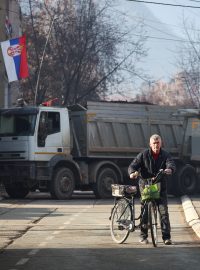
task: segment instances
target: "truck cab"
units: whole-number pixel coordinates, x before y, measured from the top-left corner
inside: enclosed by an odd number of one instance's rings
[[[0,180],[3,181],[6,191],[11,197],[22,198],[26,196],[29,191],[38,188],[41,190],[50,190],[52,194],[55,198],[66,197],[65,193],[69,193],[67,196],[70,196],[74,188],[74,180],[72,181],[67,180],[67,177],[63,177],[63,192],[59,191],[62,194],[57,194],[56,185],[52,180],[60,170],[60,168],[70,168],[70,177],[74,179],[74,169],[77,173],[77,167],[70,154],[71,150],[70,133],[68,109],[64,108],[47,107],[43,106],[37,107],[30,107],[19,107],[0,110]],[[67,182],[69,182],[72,187],[68,191]]]

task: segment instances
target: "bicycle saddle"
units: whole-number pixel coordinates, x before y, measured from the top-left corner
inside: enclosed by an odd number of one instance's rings
[[[127,185],[125,189],[126,193],[131,194],[136,194],[137,192],[137,187],[135,186],[128,185],[128,187]]]

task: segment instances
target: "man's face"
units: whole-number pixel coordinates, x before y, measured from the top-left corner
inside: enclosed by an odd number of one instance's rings
[[[155,138],[151,139],[150,140],[150,147],[153,153],[157,154],[160,152],[161,144],[161,140],[159,138],[153,139]]]

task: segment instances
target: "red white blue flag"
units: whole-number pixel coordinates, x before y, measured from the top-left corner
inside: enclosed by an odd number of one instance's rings
[[[26,51],[26,38],[25,36],[21,36],[21,37],[13,39],[8,40],[1,43],[2,52],[8,77],[8,81],[10,82],[22,79],[28,77],[29,73],[28,72],[28,67]]]

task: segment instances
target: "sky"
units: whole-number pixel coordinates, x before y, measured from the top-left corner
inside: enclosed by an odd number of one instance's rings
[[[147,0],[140,3],[135,1],[119,0],[115,0],[116,5],[115,9],[126,15],[130,24],[143,17],[148,39],[147,43],[148,53],[148,57],[142,61],[141,65],[145,72],[151,76],[154,81],[160,79],[166,81],[178,72],[178,69],[176,61],[177,53],[181,44],[185,41],[183,21],[185,19],[188,25],[193,23],[200,28],[200,21],[199,17],[200,13],[200,8],[179,7],[144,3],[149,1],[150,2],[163,3],[177,5],[193,6],[200,7],[200,1],[193,0]]]
[[[171,34],[165,35],[164,39],[165,38],[173,39],[169,42],[165,42],[164,46],[166,47],[166,54],[169,61],[166,67],[163,63],[160,63],[160,77],[165,80],[168,80],[172,75],[178,71],[175,58],[178,57],[176,53],[182,42],[176,42],[172,40],[181,39],[185,40],[184,31],[183,21],[185,20],[186,24],[189,27],[193,28],[192,25],[196,28],[197,26],[200,30],[200,8],[196,8],[175,6],[170,6],[144,3],[144,4],[160,22],[165,24],[155,25],[161,29],[165,27],[169,29],[167,31],[163,30],[163,31]],[[200,7],[200,1],[180,0],[156,0],[151,2],[172,4],[176,5],[191,6]],[[157,32],[156,36],[159,36],[159,32]],[[148,0],[146,1],[152,1]],[[159,42],[159,40],[156,41]]]
[[[187,21],[194,22],[195,22],[195,24],[200,26],[200,21],[199,17],[200,13],[200,8],[180,7],[162,5],[150,4],[145,3],[145,4],[158,19],[170,27],[174,33],[181,36],[182,34],[183,27],[182,23],[184,17]],[[200,7],[200,1],[182,0],[166,0],[156,1],[157,0],[151,2],[163,3],[167,3],[177,5],[189,6]],[[145,2],[149,1],[151,0],[148,0]]]

